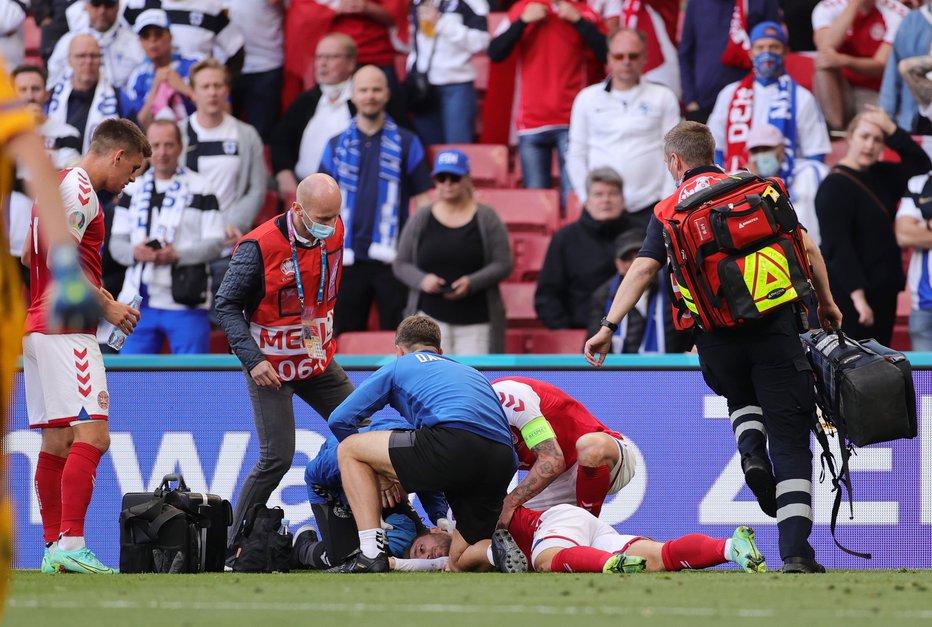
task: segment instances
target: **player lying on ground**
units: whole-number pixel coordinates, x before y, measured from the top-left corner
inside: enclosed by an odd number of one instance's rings
[[[629,452],[622,435],[609,429],[576,400],[555,386],[538,380],[519,377],[497,379],[493,384],[511,428],[514,447],[519,459],[519,469],[529,471],[518,485],[505,498],[498,526],[506,529],[516,508],[523,506],[540,512],[561,503],[576,505],[598,517],[607,494],[615,494],[631,481],[635,472],[634,455]]]
[[[718,539],[700,534],[691,534],[664,542],[637,535],[623,535],[582,508],[565,504],[556,506],[544,512],[537,512],[521,507],[516,510],[509,528],[514,540],[504,561],[512,563],[530,563],[537,572],[613,572],[670,571],[707,568],[732,561],[748,573],[761,573],[766,571],[765,559],[754,542],[754,531],[748,527],[737,527],[731,539]],[[444,542],[434,534],[424,534],[414,540],[410,553],[412,558],[434,558],[443,555]]]

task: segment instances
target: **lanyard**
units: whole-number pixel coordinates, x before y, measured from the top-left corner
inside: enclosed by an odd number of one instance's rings
[[[289,236],[289,241],[299,300],[303,312],[304,306],[304,292],[300,269],[297,256],[296,236],[292,221],[292,212],[288,211],[286,215],[286,220]],[[319,286],[317,294],[317,305],[321,304],[324,299],[324,293],[328,268],[328,259],[324,240],[318,240],[321,253],[321,269]]]

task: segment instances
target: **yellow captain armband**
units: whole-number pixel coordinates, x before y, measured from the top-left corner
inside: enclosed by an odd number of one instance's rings
[[[548,439],[557,438],[549,422],[542,416],[529,421],[520,431],[528,449],[532,449],[539,444]]]

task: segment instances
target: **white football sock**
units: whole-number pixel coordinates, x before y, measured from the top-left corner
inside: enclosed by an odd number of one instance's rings
[[[493,556],[492,546],[491,543],[487,549],[487,556],[488,562],[494,566],[496,565]]]
[[[358,533],[360,544],[360,548],[363,555],[369,558],[374,558],[385,552],[386,539],[384,530],[380,528],[359,531]]]
[[[58,542],[59,548],[64,551],[73,551],[81,548],[85,546],[85,540],[83,536],[61,536]]]
[[[724,549],[724,558],[728,561],[733,561],[732,549],[733,539],[726,539]]]

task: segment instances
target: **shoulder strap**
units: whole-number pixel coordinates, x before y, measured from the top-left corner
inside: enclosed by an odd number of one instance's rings
[[[849,172],[836,166],[832,168],[831,172],[837,173],[845,177],[849,180],[853,182],[863,190],[873,201],[877,205],[887,218],[890,218],[890,213],[886,206],[881,201],[871,189],[855,176]]]
[[[760,180],[760,178],[748,172],[740,172],[722,179],[716,182],[709,187],[693,194],[682,202],[677,204],[675,208],[676,211],[685,211],[696,207],[710,199],[720,195],[726,194],[736,189],[745,185],[749,180]]]

